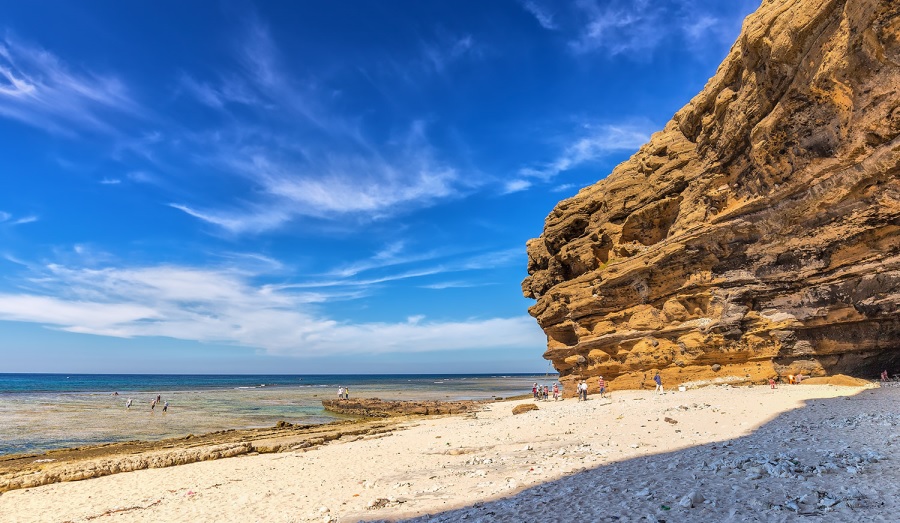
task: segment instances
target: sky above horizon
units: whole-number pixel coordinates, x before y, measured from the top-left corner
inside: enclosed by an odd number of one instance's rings
[[[534,303],[522,297],[520,284],[526,273],[525,241],[541,234],[545,217],[558,201],[605,177],[668,121],[711,77],[759,1],[667,0],[288,2],[206,1],[202,2],[0,1],[0,267],[0,372],[323,373],[544,372],[545,337],[526,309]]]

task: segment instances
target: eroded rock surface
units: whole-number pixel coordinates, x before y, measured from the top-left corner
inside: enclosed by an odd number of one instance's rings
[[[323,400],[322,405],[328,411],[344,414],[378,418],[413,415],[431,415],[456,414],[480,410],[485,402],[462,400],[464,401],[440,401],[434,400],[412,401],[389,401],[376,398],[363,398],[359,399]]]
[[[667,385],[708,380],[757,381],[779,374],[876,376],[884,368],[900,371],[900,2],[889,0],[767,0],[744,23],[740,37],[707,86],[629,160],[616,167],[607,178],[559,203],[547,218],[542,236],[528,242],[528,276],[522,284],[524,295],[538,300],[530,310],[548,336],[547,358],[558,368],[570,394],[576,380],[603,375],[613,388],[649,386],[657,368]]]

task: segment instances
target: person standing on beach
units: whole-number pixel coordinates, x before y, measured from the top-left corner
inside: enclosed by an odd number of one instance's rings
[[[344,394],[344,390],[343,386],[339,386],[338,391],[338,400],[343,399]]]
[[[662,384],[661,375],[660,377],[659,371],[657,371],[654,377],[654,381],[656,384],[656,392],[659,394],[663,394],[664,392]]]
[[[602,376],[600,376],[598,382],[600,397],[603,398],[605,397],[606,387],[606,383]]]
[[[555,402],[559,399],[559,387],[558,383],[554,383],[553,388],[553,396]]]
[[[151,401],[151,411],[153,411],[154,410],[157,403],[157,402],[155,399]]]
[[[170,402],[166,401],[163,407],[162,412],[167,412],[167,411],[169,405],[169,403]]]
[[[130,398],[128,399],[127,400],[125,405],[126,407],[126,409],[130,409],[130,408],[132,404],[132,399]]]
[[[350,400],[349,399],[349,387],[345,387],[344,390],[344,399]]]
[[[161,403],[161,396],[159,393],[156,398],[156,402],[157,404]]]
[[[538,398],[538,384],[534,382],[532,390],[533,394],[533,397],[536,401]]]
[[[549,400],[549,387],[548,385],[544,385],[543,390],[543,399],[546,400],[544,401]]]

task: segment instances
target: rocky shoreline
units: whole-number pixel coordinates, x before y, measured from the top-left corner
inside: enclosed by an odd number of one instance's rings
[[[488,400],[440,401],[436,400],[420,401],[390,401],[377,398],[363,398],[361,399],[349,399],[323,400],[322,404],[325,410],[341,414],[360,416],[370,418],[384,418],[400,416],[421,415],[435,415],[458,414],[476,411],[480,409]]]
[[[134,441],[93,445],[54,450],[43,453],[17,454],[0,456],[0,493],[50,484],[94,478],[130,471],[168,467],[244,455],[304,450],[335,440],[349,441],[370,437],[380,437],[392,431],[397,423],[390,421],[350,420],[319,425],[294,425],[281,421],[272,428],[229,430],[215,432],[197,436],[193,435],[156,441]]]
[[[351,441],[362,438],[381,437],[395,430],[399,421],[419,416],[448,415],[474,412],[481,409],[490,400],[446,401],[388,401],[375,398],[322,401],[324,408],[332,412],[362,418],[319,425],[295,425],[281,420],[272,428],[228,430],[156,441],[133,441],[85,446],[34,453],[0,456],[0,493],[54,483],[82,480],[137,470],[168,467],[243,455],[305,450],[336,440]]]

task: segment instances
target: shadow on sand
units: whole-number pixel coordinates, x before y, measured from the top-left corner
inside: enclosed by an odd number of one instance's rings
[[[783,413],[746,436],[676,451],[611,463],[519,491],[511,496],[406,520],[418,522],[514,522],[695,521],[899,521],[900,512],[900,471],[892,459],[900,444],[900,388],[865,389],[853,396],[808,400],[802,408]]]

